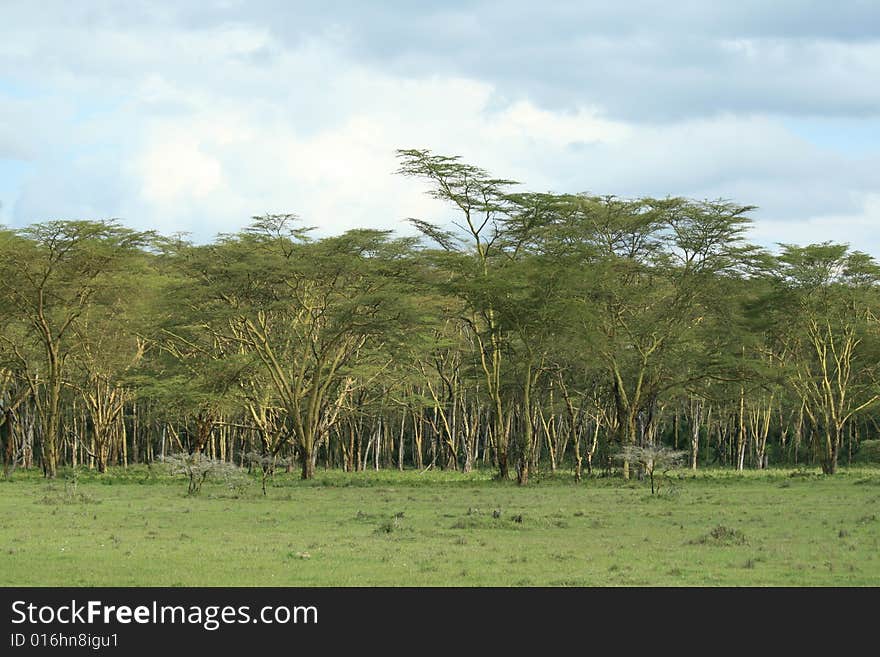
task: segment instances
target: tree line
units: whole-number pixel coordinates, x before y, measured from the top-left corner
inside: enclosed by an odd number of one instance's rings
[[[411,178],[455,213],[445,227],[413,217],[419,239],[364,228],[320,239],[294,215],[263,215],[235,234],[222,234],[209,244],[127,228],[114,220],[59,220],[0,230],[0,438],[6,474],[16,467],[40,467],[50,479],[65,465],[97,468],[152,461],[180,453],[258,468],[265,480],[279,468],[297,468],[307,480],[318,466],[354,471],[372,468],[496,469],[499,477],[526,484],[535,469],[571,469],[575,478],[615,470],[628,477],[635,461],[613,458],[634,447],[663,446],[687,452],[688,466],[766,467],[772,463],[817,463],[830,475],[877,431],[876,401],[880,400],[878,321],[880,268],[873,258],[844,244],[780,245],[773,253],[747,242],[753,207],[732,202],[522,192],[517,184],[455,158],[421,150],[400,150],[398,174]]]

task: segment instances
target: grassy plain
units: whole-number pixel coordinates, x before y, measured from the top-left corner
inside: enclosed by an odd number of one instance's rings
[[[647,482],[595,477],[575,486],[568,475],[540,478],[527,488],[491,481],[492,472],[373,472],[350,474],[320,471],[313,482],[301,482],[293,475],[277,475],[264,498],[256,480],[237,490],[208,480],[199,496],[187,497],[185,481],[139,467],[107,473],[46,482],[36,473],[19,471],[0,483],[0,586],[374,586],[819,585],[823,586],[880,585],[880,469],[850,469],[828,478],[811,469],[737,473],[717,471],[678,474],[652,498]]]

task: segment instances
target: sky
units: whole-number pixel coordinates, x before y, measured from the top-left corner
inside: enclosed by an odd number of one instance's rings
[[[600,1],[332,1],[304,3],[289,0],[51,1],[0,0],[0,224],[19,226],[50,219],[119,219],[128,226],[167,233],[188,232],[198,242],[245,227],[253,215],[294,212],[321,234],[335,234],[357,226],[411,233],[408,216],[445,223],[450,210],[426,195],[426,184],[396,175],[396,148],[428,148],[522,183],[522,190],[731,200],[756,207],[751,238],[761,244],[839,241],[880,257],[880,3],[874,0]]]

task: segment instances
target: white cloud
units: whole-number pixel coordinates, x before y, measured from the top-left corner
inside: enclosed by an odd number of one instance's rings
[[[487,119],[485,129],[494,140],[532,141],[546,147],[556,148],[593,143],[610,142],[618,142],[633,133],[632,129],[625,124],[600,118],[596,109],[589,110],[581,108],[575,113],[555,112],[539,108],[527,100],[520,100]]]
[[[869,252],[876,256],[880,255],[880,193],[871,193],[863,196],[860,211],[850,214],[828,214],[809,217],[799,220],[780,221],[771,219],[765,219],[754,226],[750,233],[752,239],[769,246],[778,243],[788,243],[803,244],[831,241],[839,243],[849,243],[853,249]]]
[[[583,111],[575,115],[562,115],[538,109],[525,100],[495,114],[486,110],[492,91],[487,85],[460,79],[401,80],[354,66],[334,73],[340,84],[336,99],[351,109],[348,116],[314,131],[299,129],[295,107],[289,120],[284,119],[284,104],[233,102],[223,98],[209,99],[206,105],[225,107],[212,112],[196,111],[152,123],[134,155],[126,174],[141,181],[141,213],[151,216],[200,207],[216,213],[213,224],[232,231],[246,219],[241,209],[251,207],[250,213],[295,210],[328,233],[357,226],[398,227],[402,219],[413,214],[437,219],[445,211],[425,196],[421,184],[395,176],[395,148],[428,146],[442,153],[460,153],[484,166],[513,169],[514,174],[532,182],[535,177],[527,154],[532,151],[556,152],[572,143],[620,140],[628,129]],[[176,95],[165,86],[162,98],[172,102]],[[300,78],[300,90],[314,82]],[[189,92],[180,91],[182,104]]]
[[[218,189],[222,181],[221,165],[218,161],[204,154],[196,143],[176,142],[160,142],[150,146],[148,151],[141,156],[137,163],[136,175],[142,180],[142,193],[146,201],[162,205],[169,205],[183,197],[202,198]]]
[[[499,175],[523,181],[528,188],[554,191],[722,197],[760,206],[755,237],[774,242],[831,239],[841,225],[868,241],[871,222],[876,220],[877,158],[856,159],[818,147],[787,129],[783,116],[740,111],[687,114],[669,122],[664,106],[700,101],[721,83],[752,92],[772,80],[799,99],[810,88],[815,98],[833,92],[810,81],[797,57],[815,60],[823,78],[845,81],[848,103],[863,97],[868,107],[877,90],[850,88],[875,69],[877,44],[795,43],[762,37],[734,38],[717,42],[723,61],[715,67],[687,64],[686,51],[677,63],[610,58],[620,35],[591,36],[566,69],[533,71],[533,77],[574,89],[584,82],[580,72],[619,77],[615,89],[625,90],[669,64],[683,75],[666,89],[658,77],[646,93],[634,95],[641,116],[662,115],[663,122],[625,120],[610,113],[600,94],[574,94],[577,102],[554,106],[539,102],[528,84],[519,88],[474,69],[401,73],[376,58],[359,58],[351,43],[356,26],[340,29],[331,22],[290,43],[272,25],[230,21],[194,27],[176,20],[171,12],[161,12],[142,22],[40,20],[24,30],[0,29],[0,59],[39,85],[43,99],[0,103],[0,149],[31,160],[33,169],[19,192],[14,214],[17,223],[62,216],[120,216],[137,227],[190,231],[202,240],[243,226],[254,213],[295,212],[327,234],[358,226],[407,230],[402,220],[411,215],[441,221],[449,211],[425,195],[425,185],[394,175],[396,148],[427,147],[439,153],[456,154]],[[671,53],[662,36],[642,33],[626,36],[627,45],[666,57]],[[773,73],[743,87],[742,75],[767,65]],[[470,32],[480,27],[463,15],[464,30]]]

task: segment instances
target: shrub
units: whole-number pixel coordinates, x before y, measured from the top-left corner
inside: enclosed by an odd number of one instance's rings
[[[261,478],[261,486],[263,495],[267,495],[267,484],[269,479],[274,476],[277,466],[285,467],[289,464],[289,460],[285,458],[280,458],[275,454],[265,454],[258,452],[252,451],[245,454],[245,460],[251,466],[260,468]]]
[[[222,480],[230,490],[240,493],[244,486],[247,479],[245,471],[232,463],[221,460],[209,458],[203,454],[192,454],[183,452],[165,456],[164,463],[169,467],[171,475],[181,475],[186,477],[188,481],[188,495],[195,495],[199,493],[204,482],[209,477]]]
[[[717,546],[746,545],[748,541],[743,533],[737,529],[719,525],[714,528],[707,534],[690,542],[696,544]]]
[[[688,452],[673,450],[662,445],[649,445],[645,446],[625,446],[617,456],[618,461],[625,461],[636,464],[642,468],[644,472],[650,479],[652,496],[656,492],[654,479],[655,471],[665,473],[681,465],[686,457]]]
[[[857,463],[869,464],[880,464],[880,439],[874,439],[861,441],[858,449],[853,456],[853,461]]]

